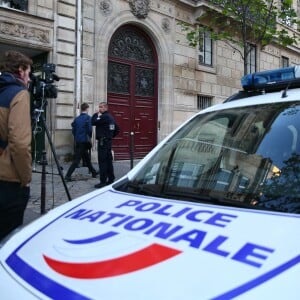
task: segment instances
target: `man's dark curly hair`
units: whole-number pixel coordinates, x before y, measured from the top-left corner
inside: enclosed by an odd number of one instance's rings
[[[30,67],[33,63],[32,59],[21,53],[17,51],[10,50],[5,53],[5,58],[3,62],[1,63],[0,67],[0,71],[3,72],[9,72],[15,74],[17,74],[20,67],[24,70],[26,70],[30,64]]]

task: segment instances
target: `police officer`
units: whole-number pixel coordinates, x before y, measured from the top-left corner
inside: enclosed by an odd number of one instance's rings
[[[96,127],[96,138],[98,142],[98,161],[100,173],[100,183],[95,185],[95,188],[100,188],[104,186],[112,183],[115,179],[113,166],[112,147],[112,138],[116,136],[119,132],[119,127],[116,123],[112,115],[108,111],[108,106],[106,102],[101,102],[99,105],[99,109],[92,117],[92,125]]]

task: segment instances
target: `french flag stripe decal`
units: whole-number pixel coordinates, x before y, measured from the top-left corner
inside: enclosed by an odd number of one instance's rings
[[[166,260],[181,253],[181,251],[168,247],[157,244],[152,244],[152,245],[130,254],[116,258],[102,261],[82,263],[69,262],[57,261],[43,254],[44,258],[49,267],[61,275],[79,279],[91,279],[104,278],[126,274],[135,271],[146,268]]]

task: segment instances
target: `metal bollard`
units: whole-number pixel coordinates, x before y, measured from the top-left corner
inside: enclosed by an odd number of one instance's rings
[[[133,167],[134,151],[134,132],[130,132],[130,169],[134,168]]]

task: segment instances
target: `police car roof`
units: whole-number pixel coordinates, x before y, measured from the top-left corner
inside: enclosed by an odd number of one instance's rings
[[[224,102],[228,102],[236,100],[274,92],[279,91],[283,91],[281,96],[282,98],[286,97],[287,90],[300,87],[300,66],[296,65],[298,66],[289,67],[266,71],[258,72],[246,75],[241,79],[241,84],[244,89],[240,91],[226,99]]]

